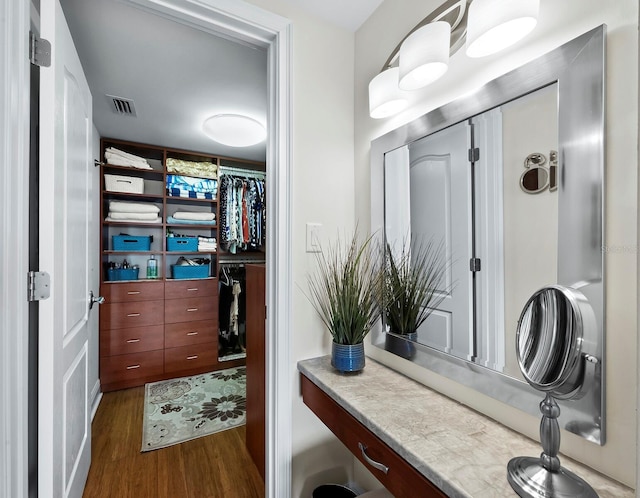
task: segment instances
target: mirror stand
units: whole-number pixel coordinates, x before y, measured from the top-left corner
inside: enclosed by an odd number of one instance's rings
[[[554,285],[541,288],[527,301],[518,321],[516,336],[516,353],[520,370],[529,384],[536,389],[546,393],[545,399],[540,404],[541,417],[540,436],[543,452],[539,458],[529,457],[517,457],[510,460],[507,467],[507,480],[520,497],[555,498],[576,497],[597,498],[597,493],[582,479],[573,473],[561,467],[558,455],[561,440],[558,419],[561,411],[553,396],[569,399],[580,397],[584,382],[585,363],[590,356],[584,340],[596,326],[595,316],[592,308],[583,294],[575,289]]]
[[[508,481],[520,497],[528,497],[532,496],[549,498],[574,497],[597,498],[597,494],[588,483],[573,473],[561,467],[559,459],[557,455],[560,447],[560,429],[557,419],[560,413],[560,408],[551,394],[547,393],[545,398],[540,404],[540,409],[542,416],[540,427],[540,436],[543,452],[539,458],[531,457],[517,457],[510,460],[508,464]]]

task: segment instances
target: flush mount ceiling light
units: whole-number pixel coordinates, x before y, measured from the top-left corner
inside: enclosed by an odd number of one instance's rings
[[[408,107],[408,90],[415,90],[432,83],[444,75],[448,68],[449,58],[467,42],[466,52],[469,57],[480,57],[494,53],[511,45],[529,33],[536,25],[540,0],[447,0],[412,29],[392,52],[379,73],[369,83],[369,100],[370,116],[377,119],[391,116]]]
[[[539,8],[539,0],[474,0],[469,7],[466,53],[469,57],[481,57],[491,55],[512,45],[524,37],[536,27]]]
[[[399,66],[400,72],[399,87],[403,90],[415,90],[425,86],[441,77],[448,70],[451,32],[451,26],[445,21],[437,21],[428,24],[415,31],[402,43],[399,54]]]
[[[221,144],[233,147],[244,147],[257,144],[265,140],[266,136],[266,129],[261,123],[247,116],[232,114],[220,114],[208,118],[203,124],[203,130],[206,135],[213,140]]]

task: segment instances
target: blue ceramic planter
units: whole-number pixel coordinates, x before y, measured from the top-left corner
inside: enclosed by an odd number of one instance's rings
[[[333,342],[332,345],[332,350],[331,363],[334,368],[341,372],[357,372],[363,370],[365,363],[364,344],[362,343],[351,345],[344,345]]]
[[[413,333],[404,335],[395,335],[387,332],[385,340],[385,349],[401,357],[408,359],[412,359],[416,353],[415,341],[417,340],[417,333]]]

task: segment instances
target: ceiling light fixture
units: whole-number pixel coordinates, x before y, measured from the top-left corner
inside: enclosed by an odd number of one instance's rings
[[[260,123],[252,118],[243,115],[231,114],[220,114],[211,117],[204,121],[203,126],[204,133],[211,139],[221,144],[233,147],[243,147],[255,145],[265,140],[267,135],[265,127]]]
[[[494,53],[513,44],[530,32],[536,25],[540,0],[447,0],[412,29],[392,52],[378,75],[373,78],[369,85],[369,99],[370,117],[377,119],[397,114],[408,106],[408,91],[421,88],[435,81],[447,72],[450,57],[467,42],[466,54],[470,57],[480,57]]]

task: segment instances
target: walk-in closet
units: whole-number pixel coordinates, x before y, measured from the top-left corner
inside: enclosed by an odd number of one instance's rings
[[[93,165],[95,184],[92,189],[95,212],[87,229],[95,233],[95,271],[99,279],[99,318],[94,336],[89,341],[88,393],[93,407],[92,459],[85,496],[230,496],[244,474],[243,496],[264,496],[264,339],[266,254],[269,235],[266,168],[267,50],[256,49],[116,0],[59,0],[92,95]],[[241,118],[254,129],[236,129],[236,121],[216,128],[217,118]],[[170,467],[175,479],[162,477]]]

